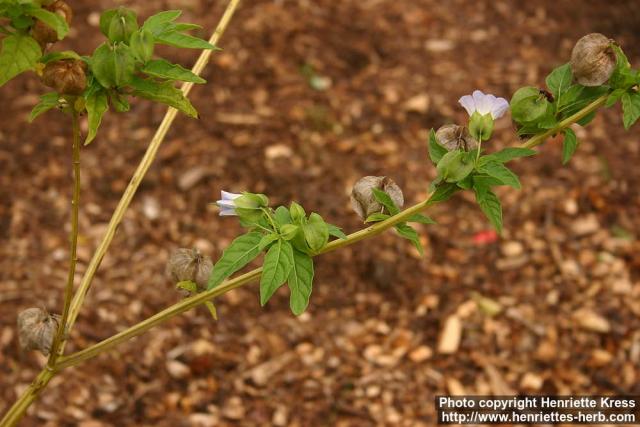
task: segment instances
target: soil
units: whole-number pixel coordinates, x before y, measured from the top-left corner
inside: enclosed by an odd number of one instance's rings
[[[582,145],[568,166],[561,167],[560,140],[549,140],[538,156],[513,164],[523,183],[523,190],[502,189],[505,231],[497,238],[469,194],[459,195],[429,212],[440,224],[418,227],[427,253],[422,259],[407,242],[390,233],[317,259],[315,284],[309,311],[298,318],[290,314],[285,287],[262,309],[254,284],[217,299],[219,320],[215,323],[204,308],[196,309],[55,378],[20,425],[27,426],[371,426],[427,426],[435,424],[434,396],[441,394],[640,394],[640,187],[638,126],[625,133],[617,106],[601,113],[586,129],[576,129]],[[640,9],[634,1],[557,0],[519,1],[353,0],[257,0],[244,2],[204,74],[209,83],[191,91],[200,120],[178,117],[132,204],[99,271],[72,335],[68,351],[79,350],[155,313],[182,298],[164,274],[164,264],[173,248],[195,246],[216,259],[241,229],[234,219],[220,218],[212,205],[221,190],[265,192],[276,206],[295,200],[351,233],[363,226],[348,205],[351,185],[364,175],[388,175],[402,186],[408,204],[422,199],[435,172],[426,155],[428,129],[467,118],[457,99],[477,88],[507,98],[521,85],[541,85],[547,72],[568,60],[573,43],[585,33],[601,32],[618,41],[636,66],[640,65]],[[0,413],[37,374],[45,359],[18,351],[15,322],[18,311],[35,305],[59,312],[66,277],[71,186],[69,131],[63,116],[54,110],[29,125],[25,119],[44,88],[32,73],[1,88],[0,125]],[[82,194],[78,275],[82,275],[117,203],[165,109],[140,100],[129,114],[108,113],[98,139],[82,150]],[[70,0],[75,12],[74,31],[59,47],[87,53],[100,42],[98,11],[124,3],[145,17],[160,9],[183,8],[185,21],[202,24],[205,38],[222,13],[224,1],[192,0],[94,2]],[[500,119],[490,150],[517,143],[509,119]],[[188,67],[199,54],[166,48],[162,53]]]

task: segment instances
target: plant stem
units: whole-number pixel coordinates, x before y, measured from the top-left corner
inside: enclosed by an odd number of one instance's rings
[[[50,354],[47,365],[50,368],[54,367],[57,359],[60,354],[61,344],[64,338],[67,323],[69,316],[69,310],[73,292],[75,273],[77,262],[78,222],[79,210],[80,188],[80,133],[78,113],[73,106],[72,102],[71,114],[73,138],[72,149],[72,157],[74,182],[72,199],[71,204],[71,220],[70,243],[69,268],[67,282],[64,292],[64,304],[61,319],[51,347]]]
[[[115,233],[139,186],[156,156],[157,152],[176,116],[177,110],[170,106],[166,113],[120,200],[113,214],[106,231],[89,264],[71,304],[68,322],[68,331],[73,327],[85,298],[96,272],[114,237]],[[209,40],[212,45],[216,45],[226,29],[241,0],[230,0],[217,26]],[[204,49],[192,69],[193,74],[199,75],[207,64],[213,51]],[[186,97],[194,85],[190,81],[182,85],[181,90]]]

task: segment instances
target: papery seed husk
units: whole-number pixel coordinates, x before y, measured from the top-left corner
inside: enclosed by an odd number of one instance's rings
[[[374,188],[385,191],[391,198],[398,207],[402,207],[404,203],[403,193],[399,186],[392,180],[385,176],[366,176],[357,181],[354,185],[351,195],[351,201],[352,207],[359,217],[364,220],[373,213],[383,212],[383,207],[375,198],[373,191]]]
[[[478,141],[473,138],[466,127],[453,124],[447,124],[439,128],[436,133],[436,140],[438,144],[450,151],[461,149],[465,151],[470,151],[476,149],[478,146]]]
[[[608,81],[616,67],[616,56],[612,47],[613,41],[602,34],[598,33],[593,33],[585,36],[578,40],[573,49],[570,62],[573,75],[576,81],[583,86],[600,86]]]
[[[56,90],[59,94],[72,95],[79,95],[83,93],[87,86],[86,71],[86,65],[83,60],[68,59],[49,62],[43,70],[42,79],[44,84]]]
[[[195,282],[200,290],[206,289],[208,280],[212,270],[213,264],[210,258],[200,253],[198,249],[181,248],[172,253],[167,264],[167,273],[175,284],[182,281],[191,281]]]
[[[43,22],[36,19],[31,31],[32,37],[43,47],[49,43],[54,43],[58,41],[57,32],[52,28]],[[58,0],[44,7],[47,10],[57,14],[64,18],[67,24],[71,24],[73,15],[71,7],[65,1]]]
[[[19,342],[22,351],[38,350],[45,356],[49,355],[53,341],[55,335],[59,326],[59,315],[50,315],[47,311],[40,308],[30,308],[19,313],[17,321]]]

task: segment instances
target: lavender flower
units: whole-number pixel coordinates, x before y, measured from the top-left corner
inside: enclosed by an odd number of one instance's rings
[[[477,111],[481,116],[490,113],[494,120],[501,117],[509,109],[509,104],[507,100],[503,98],[498,98],[490,94],[485,94],[481,91],[475,90],[472,95],[465,95],[459,99],[459,103],[463,106],[470,116]]]
[[[218,200],[216,203],[220,209],[219,216],[237,216],[236,207],[234,200],[241,196],[241,194],[232,193],[221,190],[221,200]]]

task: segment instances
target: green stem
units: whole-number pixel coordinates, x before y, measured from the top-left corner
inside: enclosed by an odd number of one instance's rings
[[[73,294],[74,281],[77,262],[78,222],[79,210],[80,188],[80,140],[81,136],[80,131],[78,113],[73,106],[73,102],[69,102],[72,106],[71,110],[72,128],[73,136],[72,157],[74,182],[72,199],[71,204],[71,216],[70,249],[68,276],[66,286],[64,292],[64,304],[61,319],[51,347],[49,359],[47,364],[51,369],[54,365],[60,353],[61,345],[65,338],[66,327],[69,316],[69,309]]]

